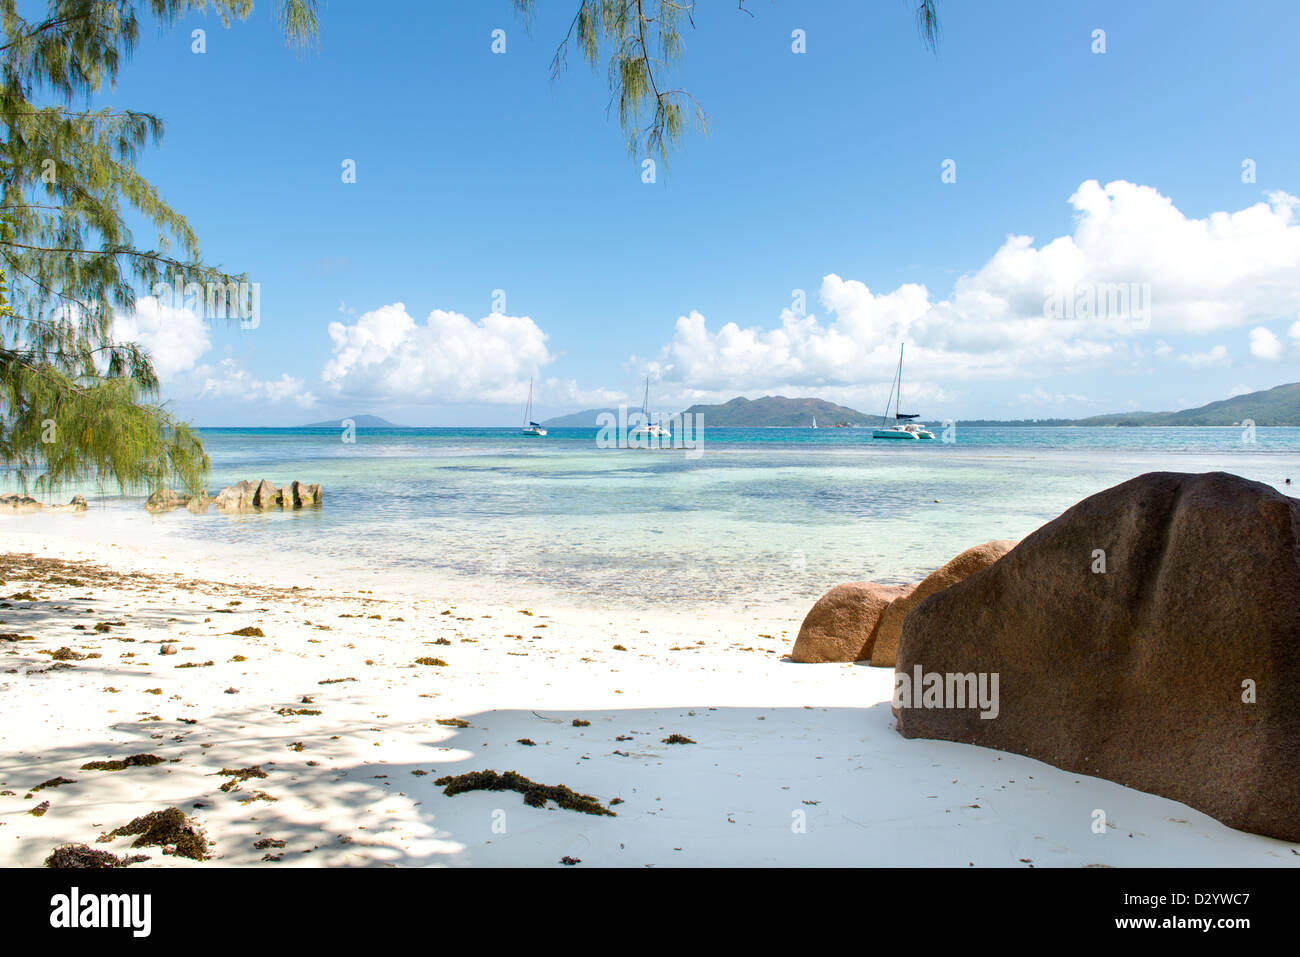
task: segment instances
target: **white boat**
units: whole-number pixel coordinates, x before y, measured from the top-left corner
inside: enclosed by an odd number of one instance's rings
[[[533,379],[530,378],[529,394],[525,413],[523,434],[532,436],[543,437],[548,434],[546,429],[538,423],[532,420],[533,384]]]
[[[812,423],[811,428],[815,430],[816,429],[818,428],[815,417],[814,415],[812,418]]]
[[[648,395],[649,377],[647,374],[643,400],[642,411],[647,423],[629,431],[629,438],[671,438],[671,431],[660,424],[655,423],[650,421],[650,413],[648,407]]]
[[[907,414],[901,412],[901,374],[903,358],[903,346],[900,342],[900,359],[880,427],[873,431],[873,439],[903,440],[908,441],[934,440],[935,436],[922,424],[910,421],[919,417],[919,413]],[[895,403],[894,425],[885,425],[889,418],[889,406],[891,401]]]

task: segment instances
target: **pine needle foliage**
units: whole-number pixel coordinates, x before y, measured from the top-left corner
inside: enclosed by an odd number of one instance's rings
[[[670,150],[679,145],[689,125],[707,134],[708,118],[702,107],[686,89],[669,86],[664,79],[682,59],[684,27],[694,29],[696,0],[580,0],[578,9],[552,60],[552,78],[557,79],[566,71],[572,46],[595,70],[605,60],[611,96],[611,110],[616,110],[629,154],[636,156],[654,156],[666,163]],[[936,53],[940,34],[936,0],[906,0],[915,10],[916,21],[923,43]],[[528,24],[537,5],[536,0],[511,0],[516,10]],[[752,15],[745,0],[737,0],[737,11]]]
[[[128,109],[88,108],[93,99],[112,89],[120,70],[136,49],[143,17],[166,27],[192,12],[212,12],[225,26],[252,14],[253,0],[49,0],[40,19],[24,17],[34,3],[0,0],[0,280],[4,293],[0,313],[0,462],[24,488],[33,472],[38,490],[72,481],[113,479],[123,491],[175,483],[197,493],[210,465],[197,434],[157,402],[159,385],[150,357],[136,344],[114,342],[111,332],[115,312],[132,312],[138,291],[165,281],[229,283],[245,280],[203,260],[195,230],[134,167],[143,149],[162,140],[163,124],[157,115]],[[317,0],[279,0],[278,18],[290,45],[302,47],[317,37]],[[139,243],[126,218],[145,223],[152,239]]]

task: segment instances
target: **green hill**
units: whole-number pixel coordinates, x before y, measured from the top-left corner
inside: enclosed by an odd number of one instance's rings
[[[1234,426],[1249,418],[1258,426],[1300,426],[1300,383],[1292,383],[1209,403],[1201,407],[1173,412],[1144,412],[1108,414],[1076,420],[1074,424],[1081,426]]]
[[[600,408],[581,411],[548,419],[540,422],[545,428],[598,428],[597,417],[603,413],[611,413],[617,418],[619,409],[613,408]]]
[[[879,416],[869,416],[856,410],[816,398],[788,398],[781,396],[767,396],[754,400],[738,397],[719,405],[692,405],[686,412],[702,415],[705,427],[810,427],[815,416],[819,427],[832,427],[844,425],[869,425],[879,421]]]

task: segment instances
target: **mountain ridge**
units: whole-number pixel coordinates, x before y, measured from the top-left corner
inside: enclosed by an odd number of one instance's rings
[[[1075,419],[1055,418],[1010,420],[982,419],[957,420],[968,427],[1166,427],[1178,426],[1199,427],[1236,426],[1248,420],[1261,427],[1300,427],[1300,381],[1214,401],[1201,406],[1175,411],[1110,413]],[[766,396],[751,400],[740,396],[716,405],[696,404],[684,411],[702,415],[706,427],[810,427],[815,415],[820,427],[832,427],[842,424],[864,426],[876,424],[879,417],[817,398],[789,398],[782,396]],[[545,420],[542,424],[549,428],[595,428],[597,415],[607,412],[617,416],[618,408],[586,410]]]

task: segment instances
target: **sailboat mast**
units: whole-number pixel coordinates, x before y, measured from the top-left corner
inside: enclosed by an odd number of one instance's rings
[[[526,408],[524,424],[524,428],[528,427],[531,421],[531,408],[533,392],[533,378],[530,377],[530,382],[528,398]]]
[[[903,354],[904,344],[900,341],[900,357],[898,369],[898,383],[897,392],[896,415],[896,422],[901,412],[901,373],[903,362]]]

